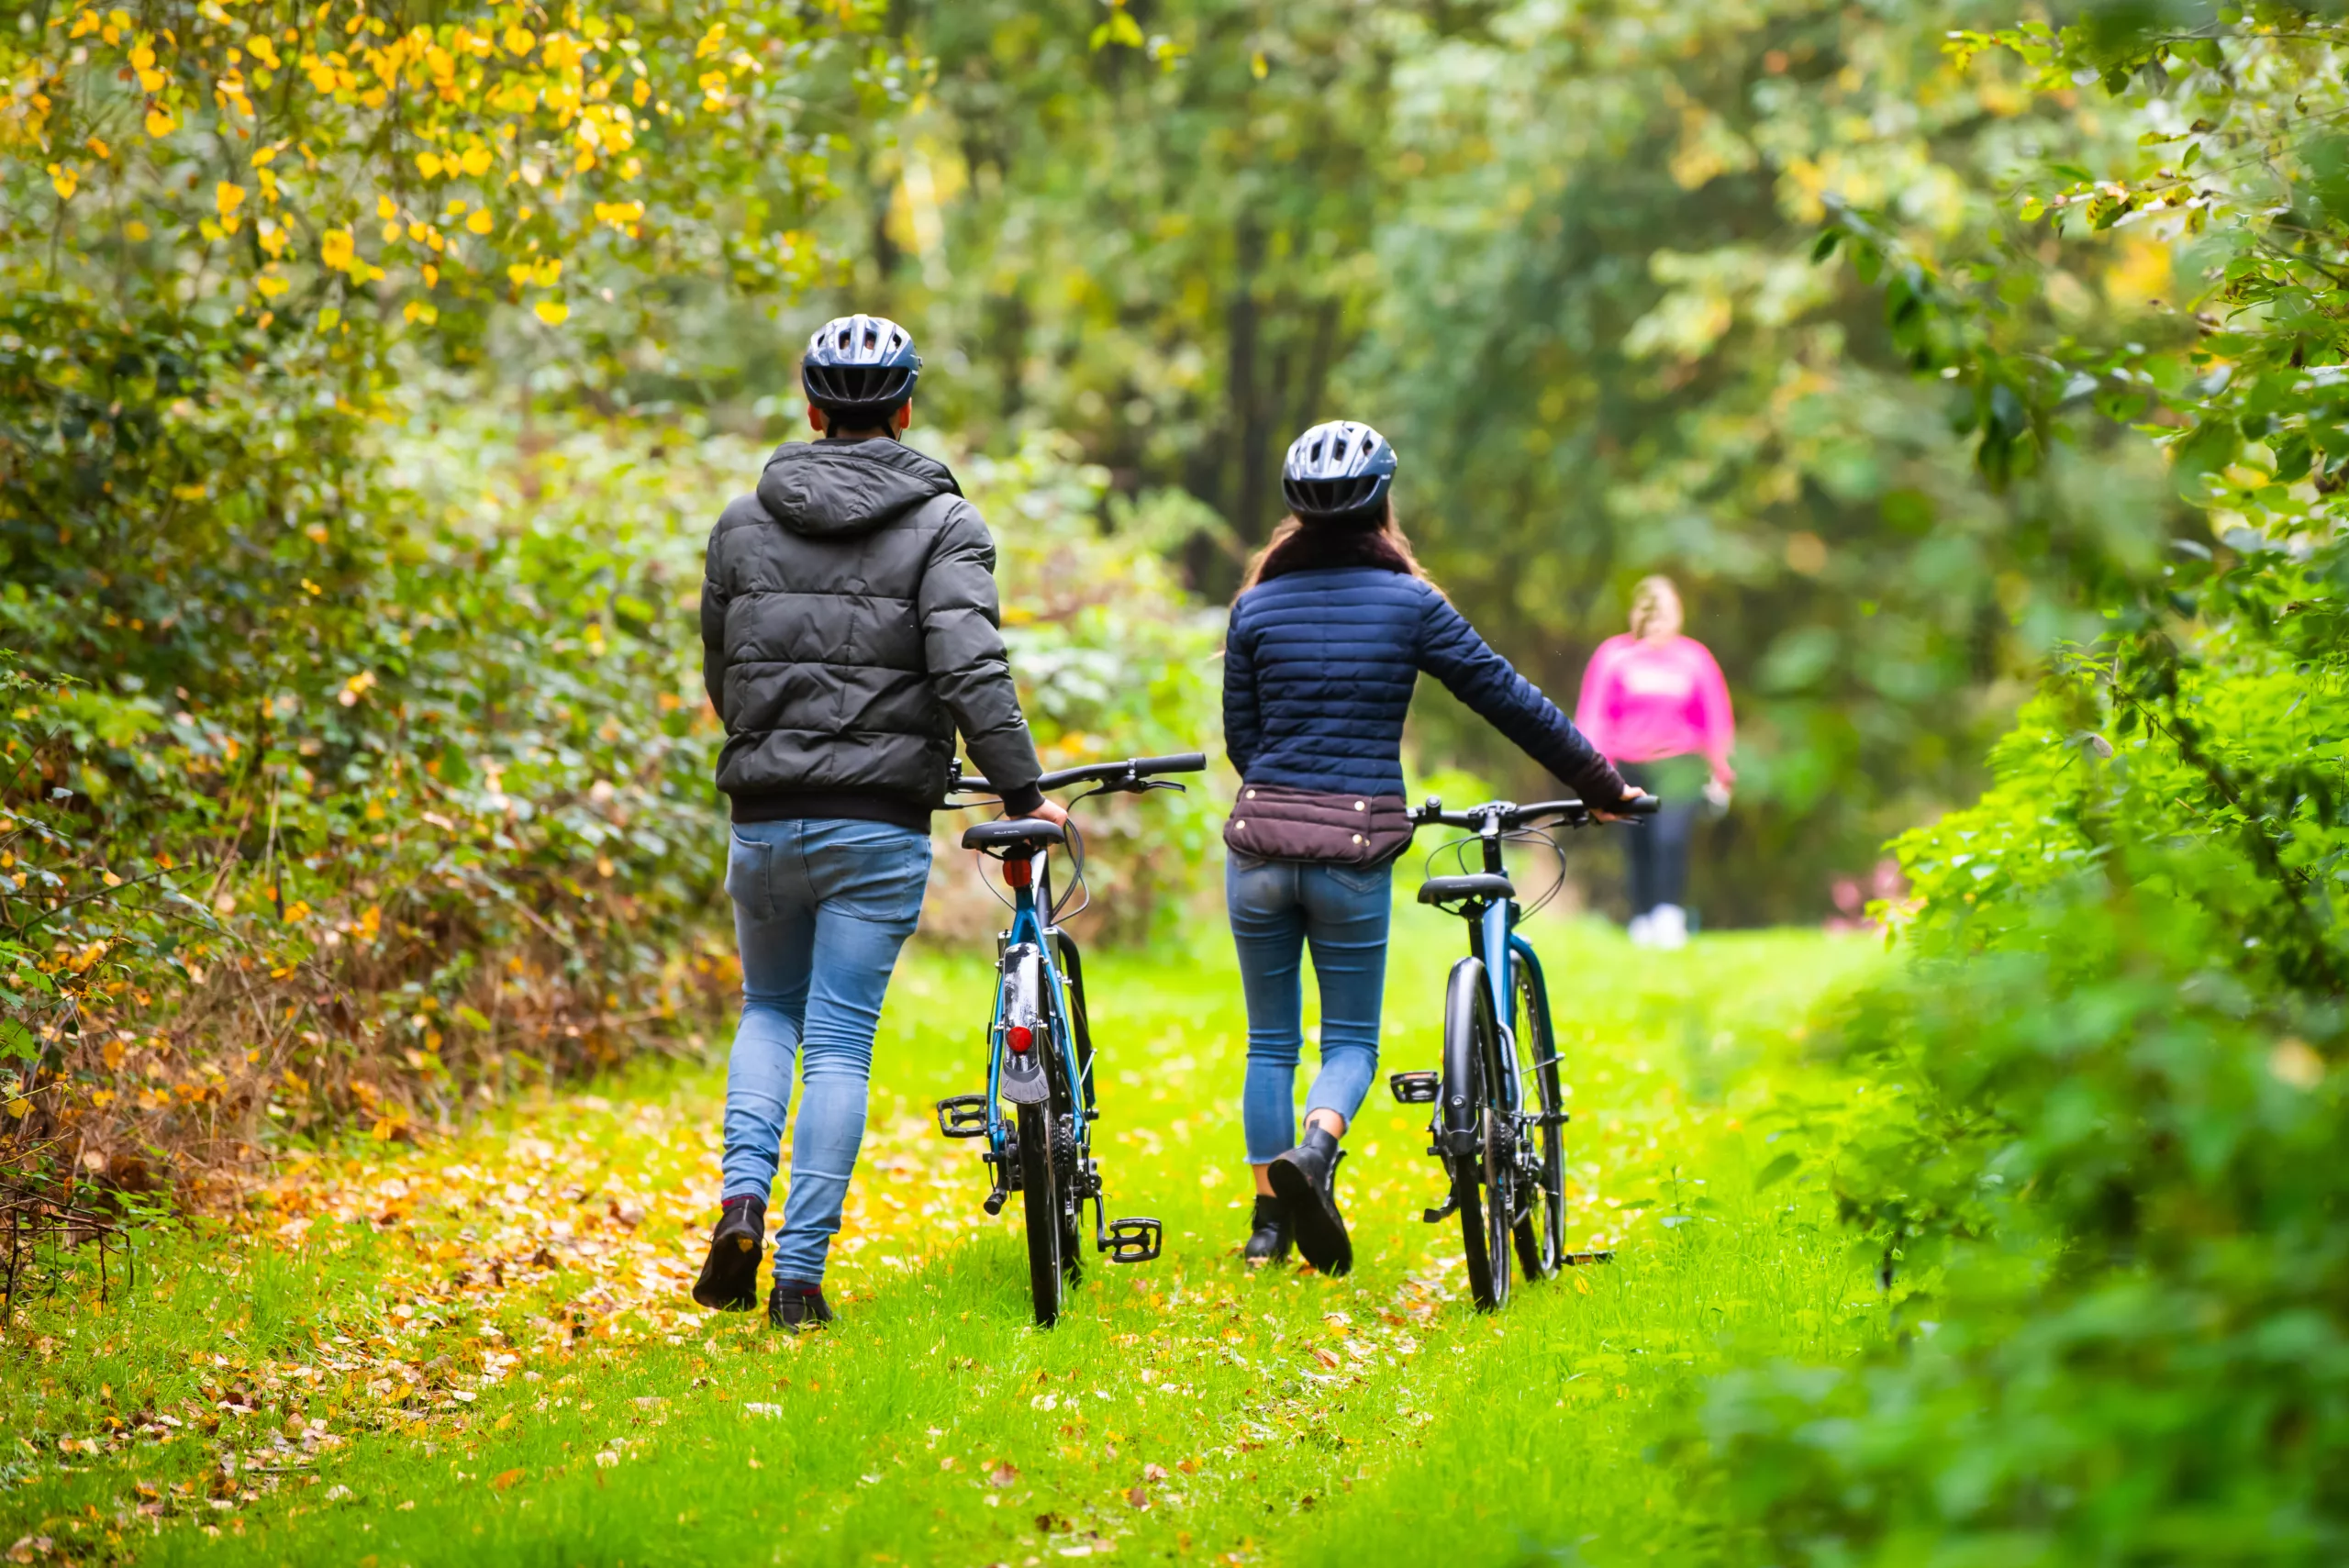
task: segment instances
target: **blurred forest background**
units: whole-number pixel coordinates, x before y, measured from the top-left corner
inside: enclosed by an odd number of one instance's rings
[[[2001,194],[2021,168],[2138,134],[2109,108],[2029,94],[2012,55],[1954,69],[1947,34],[1976,17],[1953,6],[1225,4],[1119,10],[1070,3],[900,5],[930,74],[890,139],[843,168],[829,234],[849,272],[769,330],[739,308],[699,395],[742,407],[771,393],[804,324],[854,303],[916,324],[939,365],[924,415],[982,449],[1055,431],[1111,476],[1108,513],[1180,561],[1189,586],[1219,604],[1279,516],[1279,456],[1297,428],[1341,414],[1378,424],[1402,452],[1401,514],[1439,579],[1493,640],[1568,707],[1591,649],[1623,626],[1630,584],[1664,571],[1687,590],[1691,628],[1729,670],[1741,713],[1741,803],[1701,858],[1697,903],[1714,924],[1820,917],[1836,873],[1866,871],[1886,837],[1968,796],[2043,652],[2076,627],[2070,585],[2038,570],[2010,502],[1982,491],[1949,389],[1914,379],[1869,287],[1810,255],[1831,199],[1885,212],[1936,255],[1964,249],[1999,221]],[[2170,246],[2130,230],[2048,237],[2037,306],[2053,329],[2166,335],[2176,318]],[[2106,443],[2053,476],[2077,529],[2152,538],[2173,523],[2157,461],[2143,443]],[[1544,787],[1521,758],[1431,688],[1416,717],[1420,767],[1465,766],[1525,799]],[[1601,899],[1615,893],[1606,858],[1582,865]]]

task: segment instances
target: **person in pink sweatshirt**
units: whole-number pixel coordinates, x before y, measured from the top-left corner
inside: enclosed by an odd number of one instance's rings
[[[1725,809],[1734,777],[1729,758],[1733,738],[1733,717],[1724,675],[1703,644],[1682,634],[1683,608],[1671,580],[1660,575],[1644,578],[1635,588],[1628,632],[1609,639],[1594,652],[1584,676],[1574,722],[1627,780],[1662,797],[1662,809],[1627,839],[1632,917],[1629,933],[1638,945],[1676,949],[1687,941],[1686,886],[1689,845],[1700,801]]]

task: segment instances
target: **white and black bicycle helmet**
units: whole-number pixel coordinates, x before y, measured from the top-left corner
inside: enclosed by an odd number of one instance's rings
[[[858,314],[831,320],[813,333],[802,362],[803,386],[809,402],[833,418],[850,425],[880,422],[911,397],[922,362],[906,328],[886,318]]]
[[[1287,449],[1281,488],[1287,506],[1300,519],[1374,522],[1382,517],[1397,462],[1394,450],[1381,434],[1370,426],[1347,419],[1319,424],[1303,432]]]

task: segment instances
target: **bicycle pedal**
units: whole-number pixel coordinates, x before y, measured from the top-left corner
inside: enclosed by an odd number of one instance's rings
[[[1132,1217],[1110,1220],[1107,1228],[1107,1236],[1100,1245],[1111,1262],[1134,1263],[1152,1262],[1160,1256],[1163,1236],[1162,1221],[1153,1218]]]
[[[1390,1073],[1390,1093],[1397,1103],[1408,1105],[1435,1103],[1441,1095],[1441,1074],[1432,1071],[1408,1071]]]
[[[1566,1265],[1582,1265],[1612,1262],[1615,1255],[1612,1250],[1566,1253],[1562,1256],[1561,1262]]]
[[[988,1102],[983,1095],[964,1095],[940,1099],[934,1108],[940,1129],[944,1136],[954,1139],[980,1138],[986,1136]]]
[[[1448,1198],[1442,1207],[1423,1209],[1421,1218],[1424,1223],[1433,1224],[1441,1222],[1457,1213],[1459,1205],[1456,1195]]]

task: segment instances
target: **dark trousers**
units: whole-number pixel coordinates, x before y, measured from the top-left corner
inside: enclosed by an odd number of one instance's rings
[[[1702,800],[1701,783],[1691,788],[1687,780],[1704,775],[1681,764],[1691,759],[1672,758],[1660,762],[1626,764],[1618,769],[1626,782],[1664,796],[1664,804],[1655,816],[1622,830],[1628,861],[1630,902],[1633,917],[1644,915],[1664,904],[1685,906],[1690,843]]]

